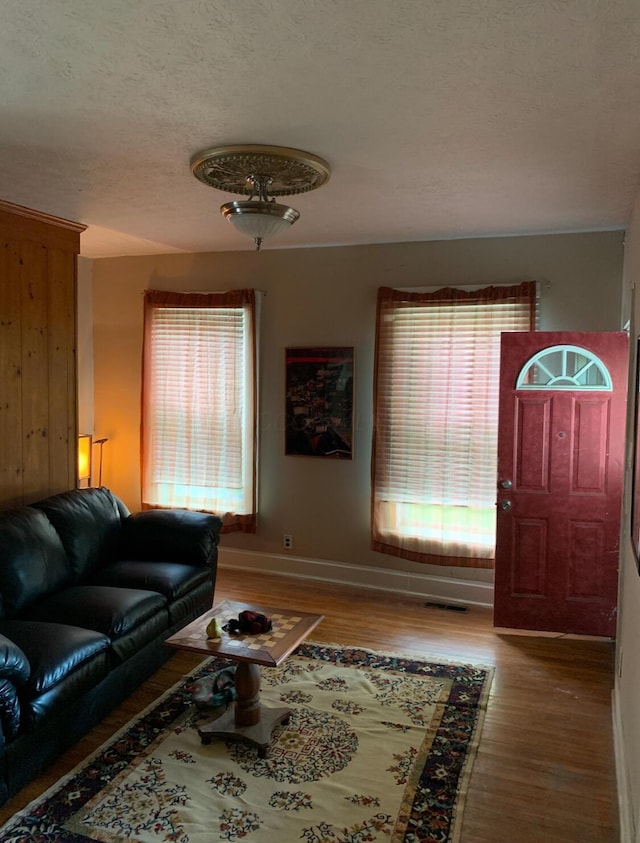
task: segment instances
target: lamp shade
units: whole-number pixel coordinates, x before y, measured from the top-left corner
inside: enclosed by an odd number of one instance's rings
[[[277,203],[252,200],[232,201],[221,206],[221,212],[240,232],[253,239],[259,249],[263,240],[275,236],[290,227],[300,216],[298,211],[286,205]]]
[[[78,477],[79,485],[85,482],[89,485],[91,477],[91,466],[92,436],[89,434],[79,434],[78,439]]]

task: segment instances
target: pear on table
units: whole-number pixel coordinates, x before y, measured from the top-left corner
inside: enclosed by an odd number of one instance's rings
[[[206,628],[206,634],[209,639],[214,640],[221,640],[223,632],[222,626],[218,618],[213,618],[208,624]]]

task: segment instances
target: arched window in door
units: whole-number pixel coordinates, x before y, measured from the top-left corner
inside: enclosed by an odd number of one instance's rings
[[[531,358],[521,370],[516,383],[516,389],[539,389],[612,391],[612,383],[610,375],[606,367],[598,357],[588,350],[575,345],[556,345],[540,351]]]

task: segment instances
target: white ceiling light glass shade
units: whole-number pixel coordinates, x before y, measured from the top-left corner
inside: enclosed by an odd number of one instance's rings
[[[220,210],[224,217],[232,223],[237,230],[254,240],[258,251],[263,241],[276,236],[291,226],[300,216],[298,211],[288,206],[268,201],[246,200],[244,201],[233,201],[222,205]]]
[[[194,176],[204,183],[217,189],[250,196],[248,200],[226,202],[219,210],[241,232],[254,240],[258,251],[265,239],[269,239],[286,230],[300,217],[299,212],[287,205],[277,203],[274,197],[304,193],[315,189],[329,181],[330,169],[326,161],[311,153],[293,148],[256,145],[234,145],[203,150],[192,157],[191,166]]]

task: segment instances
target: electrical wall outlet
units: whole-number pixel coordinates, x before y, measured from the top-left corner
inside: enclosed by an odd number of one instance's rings
[[[289,550],[293,549],[293,536],[290,534],[283,534],[283,548]]]

